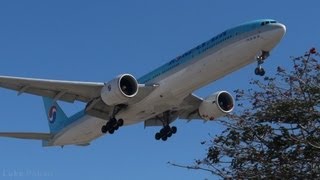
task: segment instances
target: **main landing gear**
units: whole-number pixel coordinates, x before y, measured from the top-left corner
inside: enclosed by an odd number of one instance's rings
[[[169,127],[171,126],[167,125],[163,127],[159,132],[155,134],[155,138],[156,140],[160,140],[160,139],[164,141],[165,141],[169,138],[174,134],[177,132],[177,128],[175,126]]]
[[[269,52],[267,51],[261,51],[261,55],[257,56],[256,60],[257,58],[258,67],[254,70],[256,71],[254,71],[256,75],[264,76],[265,75],[265,71],[262,67],[262,63],[263,64],[265,59],[269,56]]]
[[[115,117],[116,114],[122,109],[126,107],[126,106],[119,105],[114,107],[112,115],[110,119],[106,124],[107,125],[102,126],[101,131],[101,132],[105,134],[106,133],[112,134],[116,131],[121,127],[123,126],[124,122],[124,120],[122,119],[118,119],[118,121]]]
[[[172,118],[170,111],[167,111],[163,113],[163,117],[161,118],[160,119],[163,124],[163,128],[158,132],[155,134],[155,138],[156,140],[160,140],[160,139],[164,141],[165,141],[169,138],[174,134],[176,134],[177,130],[177,127],[174,126],[170,127],[170,118]]]
[[[123,126],[124,122],[123,119],[116,120],[115,118],[111,118],[106,124],[107,125],[102,126],[101,131],[103,132],[101,133],[105,133],[109,132],[109,134],[113,134],[115,131],[119,129],[119,127]]]

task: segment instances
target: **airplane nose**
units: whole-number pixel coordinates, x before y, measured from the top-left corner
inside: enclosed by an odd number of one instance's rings
[[[280,23],[279,23],[275,25],[275,31],[277,32],[275,32],[278,37],[281,38],[283,37],[286,32],[286,26]]]
[[[262,36],[264,40],[264,44],[262,49],[265,51],[269,51],[275,47],[283,37],[285,35],[286,31],[286,26],[280,23],[273,23],[268,25],[270,28],[262,34]]]

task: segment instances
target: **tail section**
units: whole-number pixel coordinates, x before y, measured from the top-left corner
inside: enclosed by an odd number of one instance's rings
[[[68,118],[64,112],[58,104],[52,99],[47,97],[43,97],[43,100],[45,109],[47,116],[49,127],[50,129],[50,133],[55,133],[59,131],[63,128],[65,123],[68,119]]]

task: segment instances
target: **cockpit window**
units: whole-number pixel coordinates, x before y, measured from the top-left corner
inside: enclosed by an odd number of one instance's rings
[[[261,27],[262,26],[273,23],[277,23],[277,21],[273,21],[275,20],[271,21],[265,21],[261,23]]]

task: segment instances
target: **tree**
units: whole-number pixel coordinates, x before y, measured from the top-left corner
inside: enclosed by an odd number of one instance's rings
[[[307,179],[320,179],[320,65],[318,59],[320,54],[313,48],[302,56],[298,57],[291,57],[293,64],[293,69],[288,71],[280,67],[277,68],[277,72],[274,77],[266,77],[262,80],[254,80],[250,83],[253,88],[246,90],[235,90],[236,97],[237,111],[219,122],[225,124],[226,128],[222,133],[203,143],[208,146],[206,157],[202,159],[196,160],[194,164],[190,166],[182,166],[175,164],[169,163],[176,166],[193,169],[199,169],[208,171],[223,178],[250,179],[255,178]]]

